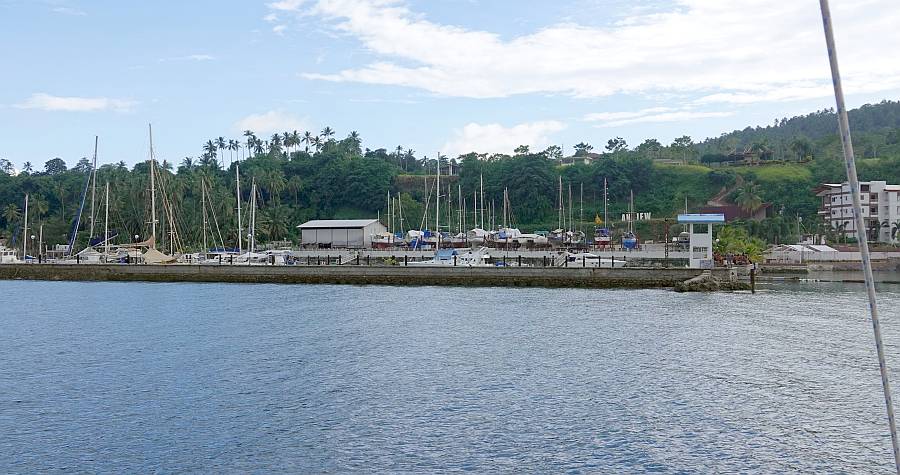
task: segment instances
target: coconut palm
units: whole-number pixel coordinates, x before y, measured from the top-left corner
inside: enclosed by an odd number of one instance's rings
[[[743,210],[749,213],[755,212],[762,204],[762,199],[760,196],[760,186],[752,182],[746,183],[738,189],[735,198],[735,203],[739,205]]]
[[[270,205],[274,202],[278,202],[281,191],[283,191],[286,185],[286,181],[283,173],[281,170],[275,169],[267,172],[263,177],[264,184],[270,195]]]
[[[323,140],[320,136],[317,136],[313,137],[312,142],[311,142],[315,149],[316,153],[318,153],[323,144]]]
[[[287,190],[293,194],[295,201],[294,201],[296,206],[299,206],[299,192],[302,188],[302,179],[297,175],[293,175],[287,182],[286,186]]]
[[[227,147],[227,143],[224,137],[219,136],[215,141],[218,150],[219,150],[220,154],[219,158],[222,165],[224,168],[224,152]]]
[[[10,226],[19,220],[21,216],[18,206],[14,204],[8,204],[3,211],[3,216],[6,221],[7,225]]]
[[[274,152],[277,153],[281,151],[282,144],[280,135],[276,133],[277,134],[273,134],[269,141],[269,148],[270,152]]]
[[[248,130],[243,131],[243,136],[246,137],[246,141],[248,154],[252,154],[255,149],[254,145],[256,140],[256,137],[253,131]]]
[[[335,133],[333,129],[331,127],[327,126],[322,130],[321,134],[323,141],[327,142]]]
[[[217,147],[216,143],[212,140],[208,140],[203,147],[204,154],[210,159],[215,159],[217,152]]]
[[[301,144],[302,136],[297,130],[293,130],[291,133],[291,139],[294,146],[297,147]]]
[[[229,139],[227,146],[227,149],[231,152],[230,157],[230,162],[234,162],[234,153],[239,147],[239,143],[238,141],[233,139]]]
[[[31,173],[33,170],[33,166],[30,161],[26,161],[25,163],[24,161],[22,172],[27,173]]]
[[[260,229],[265,236],[270,240],[277,240],[286,236],[288,231],[288,216],[287,211],[284,206],[278,205],[274,205],[262,213],[259,224]]]
[[[313,140],[313,136],[310,131],[306,131],[303,135],[302,140],[301,138],[302,141],[305,145],[305,151],[308,155],[309,151],[309,146],[312,144]]]

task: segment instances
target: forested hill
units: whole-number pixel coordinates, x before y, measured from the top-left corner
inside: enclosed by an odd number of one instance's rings
[[[640,223],[637,230],[642,239],[664,239],[664,221],[687,207],[696,211],[721,190],[731,190],[728,199],[751,212],[768,202],[775,215],[761,223],[742,223],[751,234],[775,243],[795,238],[800,217],[808,230],[822,224],[816,214],[819,202],[812,190],[820,183],[845,179],[835,116],[828,110],[781,121],[777,125],[741,130],[696,144],[687,135],[666,146],[653,138],[633,147],[620,138],[609,139],[602,153],[594,153],[591,143],[578,143],[574,157],[565,157],[557,145],[538,152],[523,145],[508,154],[466,154],[456,157],[425,157],[403,147],[369,149],[355,130],[340,139],[329,126],[318,133],[290,131],[265,137],[246,130],[241,138],[198,140],[199,155],[178,160],[160,158],[156,182],[165,211],[161,226],[176,231],[185,248],[195,249],[202,243],[203,215],[208,214],[226,242],[235,242],[237,230],[249,228],[246,211],[239,226],[236,221],[236,169],[239,163],[241,198],[246,210],[251,188],[256,190],[259,213],[256,229],[260,240],[298,239],[296,225],[310,219],[384,217],[388,196],[400,202],[391,208],[403,210],[405,229],[434,226],[435,173],[445,176],[441,190],[442,229],[454,229],[463,220],[471,226],[475,195],[484,208],[502,209],[504,200],[508,199],[512,225],[527,231],[555,229],[560,222],[560,197],[569,220],[590,233],[595,216],[603,213],[604,182],[608,182],[609,226],[621,226],[613,217],[626,211],[633,191],[636,210],[654,215],[654,222]],[[29,194],[28,223],[49,244],[66,242],[86,193],[92,163],[85,157],[73,164],[50,156],[44,164],[22,163],[19,174],[11,161],[0,157],[0,240],[22,238],[24,195]],[[884,102],[850,111],[861,179],[900,183],[900,102]],[[114,164],[101,162],[97,172],[98,189],[110,182],[109,226],[125,236],[147,237],[150,219],[149,162],[143,161],[129,168],[124,162]],[[88,199],[78,236],[81,246],[87,243],[90,204]],[[99,210],[102,204],[98,198],[93,209]]]
[[[837,119],[834,109],[826,109],[802,116],[776,119],[773,124],[765,127],[750,127],[723,134],[719,137],[707,139],[698,146],[702,153],[730,153],[736,149],[740,150],[750,148],[757,144],[765,144],[777,154],[782,153],[789,155],[791,145],[799,140],[807,140],[815,145],[821,151],[825,151],[840,142],[837,133]],[[876,104],[867,104],[848,112],[857,152],[859,156],[877,156],[888,152],[885,147],[895,154],[900,151],[900,101],[890,101],[886,100]]]

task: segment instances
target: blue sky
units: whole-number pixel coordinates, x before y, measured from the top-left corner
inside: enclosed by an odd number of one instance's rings
[[[57,155],[71,164],[91,152],[94,134],[101,136],[100,161],[135,163],[148,155],[147,123],[153,122],[158,156],[174,161],[201,154],[201,144],[213,136],[238,137],[245,127],[267,136],[275,131],[336,129],[339,137],[357,129],[368,148],[405,146],[421,154],[511,151],[518,143],[540,148],[588,141],[600,149],[610,137],[622,136],[633,146],[649,136],[668,142],[683,133],[699,139],[749,125],[770,124],[774,119],[832,106],[817,1],[746,0],[737,6],[716,0],[554,0],[326,0],[146,2],[67,0],[0,0],[0,51],[4,65],[0,86],[0,158],[40,165]],[[900,97],[900,31],[900,9],[894,0],[832,2],[849,105]]]

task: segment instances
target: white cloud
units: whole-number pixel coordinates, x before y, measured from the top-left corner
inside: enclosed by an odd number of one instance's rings
[[[22,109],[35,109],[49,111],[88,112],[111,110],[118,112],[126,112],[131,110],[138,102],[131,100],[100,97],[67,97],[55,96],[44,93],[35,93],[23,102],[15,105],[14,107]]]
[[[162,58],[158,61],[163,62],[193,61],[203,62],[206,61],[212,61],[216,59],[214,56],[207,54],[192,54],[188,55],[175,57]]]
[[[666,107],[656,107],[630,112],[613,112],[591,113],[584,116],[583,120],[587,122],[599,122],[594,126],[602,128],[615,127],[644,123],[652,123],[675,122],[711,118],[718,118],[732,116],[734,112],[724,111],[696,111],[684,109],[680,110]]]
[[[485,153],[512,153],[514,149],[520,145],[527,145],[533,149],[542,149],[551,144],[550,136],[566,128],[566,124],[556,121],[539,121],[507,127],[499,124],[486,124],[470,123],[455,132],[455,137],[446,143],[442,148],[441,153],[452,156],[456,156],[472,152]]]
[[[286,1],[268,5],[275,10],[298,10],[298,20],[329,24],[339,32],[355,38],[377,58],[372,63],[332,73],[309,72],[304,75],[308,79],[406,86],[448,96],[483,98],[533,93],[566,94],[581,97],[598,97],[621,93],[661,94],[682,93],[707,97],[706,102],[737,102],[790,100],[825,95],[830,79],[817,3],[776,0],[746,0],[738,3],[719,0],[677,0],[666,12],[638,13],[605,27],[588,27],[570,23],[553,24],[538,31],[506,40],[498,34],[436,23],[409,9],[403,0],[317,0],[302,8],[304,2]],[[900,13],[895,0],[869,0],[865,2],[841,2],[833,6],[846,92],[895,90],[900,87],[900,62],[893,60],[900,47]],[[790,96],[778,92],[802,82],[806,90]]]
[[[282,11],[297,11],[305,2],[305,0],[283,0],[271,3],[268,3],[267,6],[272,9]]]
[[[285,25],[277,25],[272,28],[272,30],[275,34],[282,35],[287,28]]]
[[[298,118],[288,113],[277,110],[273,110],[259,114],[252,114],[245,117],[236,122],[233,127],[235,131],[251,130],[260,135],[293,130],[299,131],[312,129],[307,119]]]
[[[61,7],[56,7],[51,10],[56,13],[74,16],[85,16],[88,14],[81,10],[75,8],[60,6]]]

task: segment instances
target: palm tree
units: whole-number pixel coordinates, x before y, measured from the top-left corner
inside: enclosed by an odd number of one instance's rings
[[[203,149],[205,155],[210,159],[214,159],[217,154],[217,147],[216,143],[212,140],[208,140],[206,144],[204,144]]]
[[[284,190],[286,183],[283,172],[277,169],[275,170],[271,170],[265,174],[263,178],[265,182],[265,184],[270,196],[270,204],[280,201],[280,193]]]
[[[264,146],[263,141],[254,137],[254,142],[252,143],[253,151],[258,155],[263,153],[264,151]]]
[[[256,136],[253,132],[249,130],[245,130],[242,135],[246,137],[247,148],[248,154],[252,153],[254,149],[254,145],[256,140]]]
[[[6,221],[8,226],[10,226],[14,223],[18,221],[21,216],[20,212],[18,208],[15,204],[8,204],[3,211],[3,216]]]
[[[287,182],[286,186],[288,190],[292,193],[295,199],[295,205],[299,207],[299,200],[298,196],[299,192],[302,188],[302,179],[297,175],[293,175]]]
[[[219,136],[215,141],[217,148],[220,152],[220,161],[224,168],[224,152],[227,147],[227,143],[224,137]]]
[[[234,162],[234,153],[239,147],[239,143],[238,141],[233,139],[229,139],[227,147],[227,149],[231,152],[230,157],[230,162]]]
[[[748,182],[739,188],[735,197],[735,203],[739,205],[743,210],[749,213],[755,212],[762,204],[762,200],[760,196],[760,186],[752,182]]]
[[[308,131],[307,131],[303,134],[302,141],[302,142],[306,144],[305,147],[305,151],[308,155],[309,151],[309,145],[313,143],[313,138],[312,134]]]
[[[185,168],[186,170],[190,170],[192,169],[194,165],[192,157],[184,157],[184,158],[181,163],[181,167]]]
[[[314,136],[312,140],[312,144],[314,147],[317,154],[323,144],[323,139],[319,136]]]
[[[302,138],[301,134],[296,130],[293,130],[291,134],[291,139],[294,146],[296,147],[300,145]]]
[[[29,173],[29,174],[33,171],[33,167],[30,161],[26,161],[25,163],[24,161],[22,172],[25,173]]]
[[[329,138],[335,134],[334,130],[328,126],[326,126],[322,131],[321,133],[323,140],[327,142],[327,141],[331,139]]]
[[[267,236],[269,240],[277,240],[286,236],[288,230],[287,219],[288,219],[286,210],[284,206],[277,205],[271,207],[262,214],[259,224],[262,232]]]
[[[282,144],[280,135],[276,133],[271,136],[269,143],[270,147],[270,151],[277,153],[281,151],[281,146]]]

